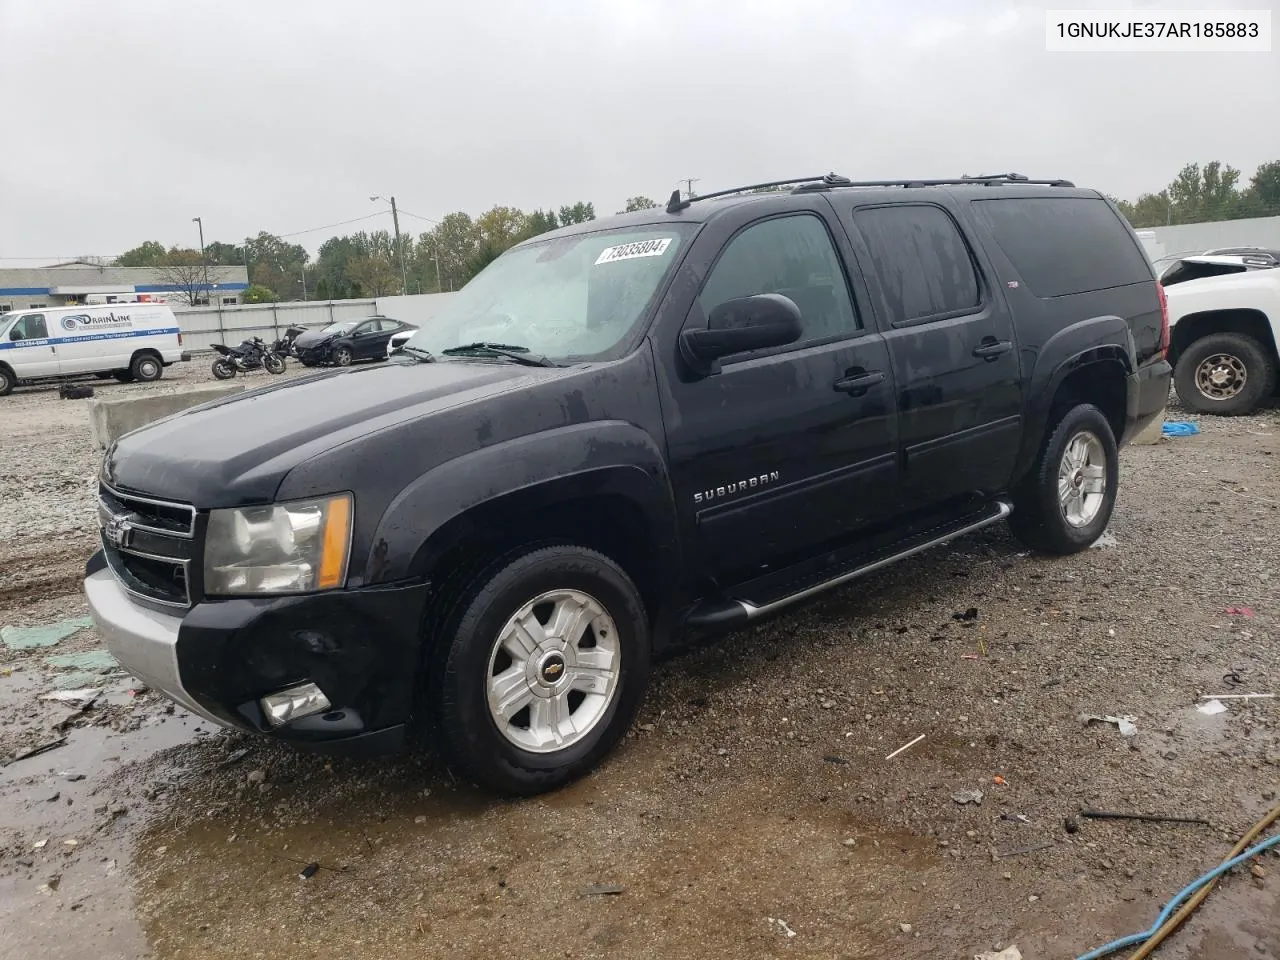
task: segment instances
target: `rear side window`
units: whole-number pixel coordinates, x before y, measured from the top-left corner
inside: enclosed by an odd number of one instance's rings
[[[1047,299],[1152,281],[1152,268],[1118,216],[1102,198],[1010,198],[973,201],[973,210],[986,222],[998,244],[1030,291],[1039,298]]]
[[[970,312],[980,306],[980,287],[967,244],[951,217],[937,206],[904,204],[854,211],[854,222],[868,244],[873,268],[880,280],[891,312],[890,321],[895,324],[912,323]]]

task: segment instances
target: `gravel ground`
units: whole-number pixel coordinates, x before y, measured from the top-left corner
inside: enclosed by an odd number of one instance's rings
[[[661,664],[643,714],[618,752],[592,777],[546,798],[499,803],[453,780],[427,757],[374,762],[330,760],[209,730],[150,694],[117,696],[70,721],[67,746],[0,770],[0,955],[126,957],[517,956],[612,957],[964,957],[1016,943],[1027,960],[1066,958],[1149,924],[1168,897],[1209,867],[1272,805],[1280,788],[1280,708],[1274,700],[1229,701],[1227,713],[1206,717],[1194,705],[1207,692],[1280,692],[1280,411],[1201,422],[1202,435],[1127,449],[1112,544],[1063,560],[1028,555],[1000,528],[919,557],[778,618]],[[3,484],[0,495],[0,622],[24,626],[83,613],[76,578],[92,544],[92,478],[97,462],[79,402],[58,400],[56,391],[20,392],[2,402]],[[1267,856],[1256,871],[1236,870],[1157,956],[1164,958],[1280,958],[1280,858]],[[38,741],[54,718],[32,700],[50,678],[37,656],[0,651],[0,756]],[[1083,820],[1081,807],[1205,817],[1211,826]],[[1079,714],[1131,716],[1139,732],[1126,739],[1111,724],[1082,725]],[[67,650],[92,650],[97,642],[90,629],[64,641]],[[105,387],[101,395],[176,387],[180,377],[153,387]],[[982,791],[981,803],[957,803],[961,791]],[[887,754],[923,734],[924,740],[890,760]],[[207,380],[202,364],[180,379]]]

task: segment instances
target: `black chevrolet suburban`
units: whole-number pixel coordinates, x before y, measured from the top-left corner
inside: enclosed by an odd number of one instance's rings
[[[472,779],[506,793],[551,789],[594,767],[629,727],[644,694],[651,658],[684,637],[739,626],[930,547],[1003,520],[1032,548],[1064,555],[1089,546],[1108,525],[1119,483],[1118,448],[1162,411],[1169,393],[1168,330],[1161,290],[1130,226],[1099,192],[1012,175],[946,180],[855,183],[835,174],[739,189],[568,227],[518,244],[482,271],[387,364],[313,375],[206,404],[124,436],[107,451],[100,473],[101,549],[87,563],[85,589],[99,630],[126,670],[213,722],[319,749],[373,752],[426,742]]]

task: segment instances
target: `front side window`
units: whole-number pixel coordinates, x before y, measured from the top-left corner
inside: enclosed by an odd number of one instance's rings
[[[872,267],[879,279],[887,301],[890,323],[902,324],[959,314],[976,309],[981,303],[980,287],[967,244],[951,217],[941,208],[930,205],[901,205],[856,210],[853,218],[869,249]]]
[[[439,356],[448,349],[479,343],[503,344],[555,359],[602,359],[616,356],[632,335],[696,228],[688,224],[675,223],[597,231],[537,241],[510,249],[487,266],[450,300],[442,312],[413,334],[406,347]]]
[[[25,340],[46,339],[48,335],[46,321],[43,314],[26,314],[18,319],[10,332],[9,337],[13,340]]]
[[[699,303],[704,317],[724,301],[767,293],[784,295],[800,308],[803,332],[798,343],[852,335],[859,327],[840,260],[825,224],[815,215],[804,214],[775,218],[752,225],[733,238],[711,271],[699,297]]]

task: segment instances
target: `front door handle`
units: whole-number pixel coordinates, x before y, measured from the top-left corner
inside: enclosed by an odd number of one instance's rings
[[[1012,343],[1008,341],[998,341],[988,336],[973,351],[973,356],[989,361],[994,360],[1013,349]]]
[[[847,371],[846,376],[836,381],[833,385],[833,389],[838,392],[843,392],[856,397],[864,394],[872,387],[884,382],[884,373],[880,371],[873,371],[869,372],[858,370]]]

